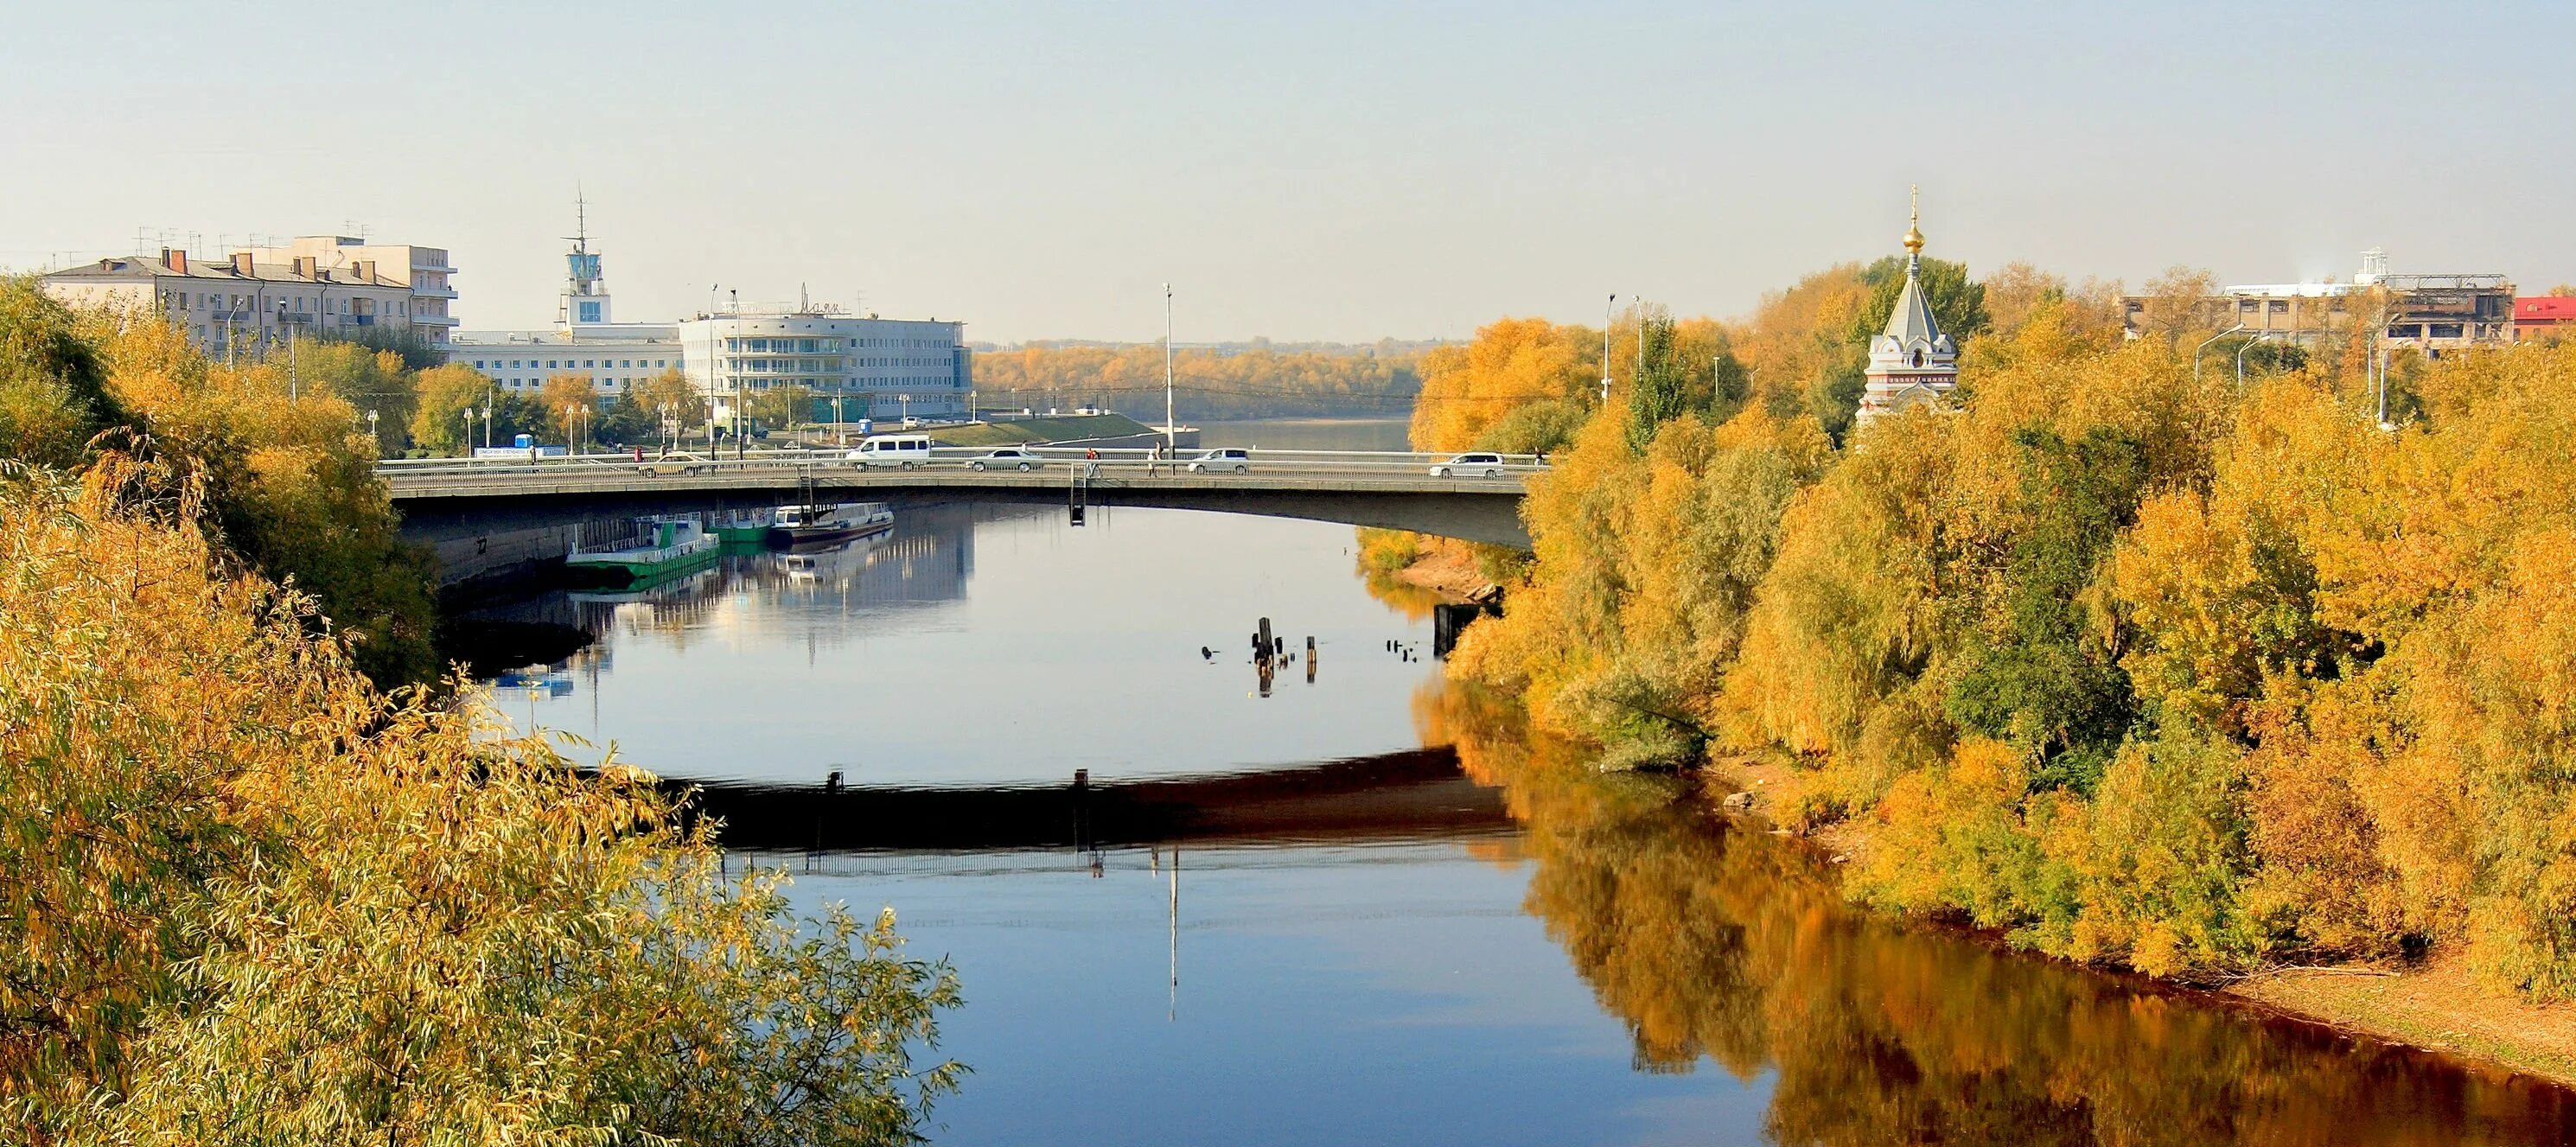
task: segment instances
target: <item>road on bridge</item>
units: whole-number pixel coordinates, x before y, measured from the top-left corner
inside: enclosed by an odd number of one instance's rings
[[[1499,463],[1455,466],[1450,455],[1381,452],[1257,451],[1240,463],[1218,459],[1193,470],[1191,460],[1154,460],[1142,449],[1101,450],[1097,459],[1069,450],[1029,449],[1029,468],[990,458],[991,448],[940,448],[917,467],[860,466],[837,451],[751,451],[739,459],[695,454],[636,459],[632,454],[389,460],[378,466],[397,502],[517,496],[772,490],[809,481],[831,492],[916,492],[966,488],[1069,491],[1078,484],[1094,490],[1206,490],[1521,494],[1526,476],[1543,468],[1527,455],[1507,455]]]

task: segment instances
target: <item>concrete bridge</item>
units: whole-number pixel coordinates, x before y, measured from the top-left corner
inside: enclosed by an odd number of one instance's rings
[[[1378,453],[1262,451],[1247,460],[1246,471],[1177,469],[1168,461],[1150,466],[1143,451],[1103,451],[1099,460],[1040,450],[1025,472],[1014,462],[973,467],[990,450],[948,448],[913,469],[858,468],[832,452],[753,452],[742,458],[633,459],[631,455],[506,459],[396,460],[381,465],[407,538],[434,547],[448,585],[506,577],[559,562],[575,541],[598,542],[600,528],[643,515],[759,510],[800,500],[885,502],[897,508],[964,502],[1155,507],[1303,519],[1403,530],[1527,549],[1530,540],[1518,514],[1526,476],[1540,469],[1524,457],[1443,477],[1430,473],[1446,456]]]

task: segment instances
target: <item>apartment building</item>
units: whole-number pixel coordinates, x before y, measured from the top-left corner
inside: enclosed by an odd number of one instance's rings
[[[157,255],[115,256],[40,276],[43,289],[68,303],[136,313],[157,312],[182,329],[197,346],[221,357],[260,353],[295,336],[337,336],[370,329],[406,330],[412,325],[413,288],[408,275],[390,272],[371,259],[352,259],[339,266],[325,266],[318,256],[294,256],[282,262],[261,262],[254,251],[238,251],[222,262],[196,259],[183,249],[162,248]]]
[[[375,243],[363,238],[333,235],[297,237],[284,247],[250,247],[255,263],[288,265],[297,260],[309,260],[324,270],[348,269],[363,261],[383,276],[409,282],[412,300],[407,310],[412,325],[435,347],[447,344],[458,321],[451,312],[457,296],[450,277],[457,273],[446,249],[404,244]]]

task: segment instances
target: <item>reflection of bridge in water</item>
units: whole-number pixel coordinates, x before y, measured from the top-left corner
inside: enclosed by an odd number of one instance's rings
[[[1247,772],[1099,783],[1076,779],[1062,785],[976,788],[877,787],[700,785],[697,809],[724,822],[721,842],[736,850],[893,850],[1080,849],[1156,844],[1373,843],[1494,834],[1513,829],[1499,790],[1479,786],[1461,773],[1454,750],[1441,746],[1354,759]]]

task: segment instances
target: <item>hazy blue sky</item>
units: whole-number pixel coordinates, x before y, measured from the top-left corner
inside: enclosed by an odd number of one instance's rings
[[[1181,340],[1459,336],[1504,313],[1596,321],[1606,292],[1641,293],[1683,313],[1740,314],[1806,270],[1895,251],[1910,181],[1922,184],[1930,251],[1984,269],[2009,259],[2135,283],[2176,262],[2250,282],[2351,274],[2361,247],[2385,245],[2397,271],[2507,271],[2532,290],[2576,278],[2576,95],[2567,82],[2576,4],[1769,4],[785,5],[697,3],[294,5],[63,3],[12,2],[0,45],[0,265],[131,251],[138,226],[217,236],[322,232],[359,220],[380,237],[450,247],[468,328],[549,323],[578,181],[623,319],[663,319],[703,305],[717,282],[755,299],[854,299],[891,316],[964,318],[974,339],[1158,336],[1161,281],[1176,283]]]

